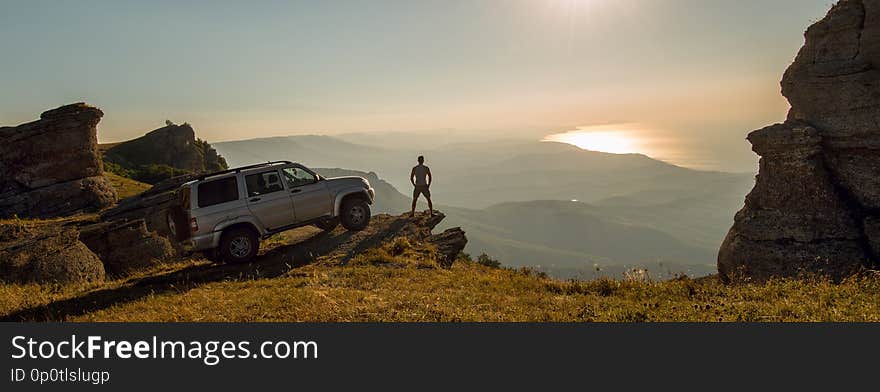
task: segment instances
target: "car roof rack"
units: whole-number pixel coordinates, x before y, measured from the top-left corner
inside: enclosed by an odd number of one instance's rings
[[[231,173],[237,173],[246,170],[262,167],[278,164],[290,164],[293,162],[284,160],[286,161],[270,161],[263,163],[256,164],[245,166],[235,168],[222,171],[215,172],[202,174],[195,178],[198,182],[207,178],[226,174]]]

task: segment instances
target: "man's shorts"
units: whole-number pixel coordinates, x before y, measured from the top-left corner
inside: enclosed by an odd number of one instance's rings
[[[413,199],[418,198],[419,194],[423,194],[425,197],[430,198],[431,196],[429,188],[427,185],[416,185],[413,192]]]

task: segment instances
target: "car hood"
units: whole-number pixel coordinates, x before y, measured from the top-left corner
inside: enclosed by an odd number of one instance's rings
[[[370,187],[368,180],[362,177],[354,176],[345,176],[343,177],[335,177],[326,179],[328,186],[334,187],[353,186]]]

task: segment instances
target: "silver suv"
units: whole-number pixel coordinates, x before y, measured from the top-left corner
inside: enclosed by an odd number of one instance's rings
[[[346,229],[356,231],[365,228],[370,220],[370,206],[374,199],[374,190],[366,179],[359,177],[325,178],[302,165],[286,161],[281,161],[243,167],[204,175],[182,185],[177,192],[177,205],[170,208],[167,218],[169,229],[182,241],[192,246],[194,251],[203,251],[212,261],[247,262],[258,253],[260,239],[287,230],[308,225],[314,225],[324,230],[333,230],[340,222]]]

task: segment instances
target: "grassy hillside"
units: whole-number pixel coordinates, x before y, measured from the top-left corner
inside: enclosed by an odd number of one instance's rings
[[[778,281],[765,284],[726,286],[711,278],[696,280],[685,278],[657,283],[637,274],[622,280],[603,279],[591,282],[563,282],[533,272],[493,268],[462,259],[446,270],[433,263],[430,250],[400,240],[377,250],[367,251],[344,267],[327,260],[299,266],[291,265],[277,275],[253,266],[215,266],[201,259],[163,266],[134,277],[89,286],[65,287],[46,285],[0,285],[0,315],[9,316],[23,310],[13,318],[80,321],[504,321],[880,321],[880,277],[870,274],[838,284],[821,281]],[[169,282],[171,276],[180,277],[180,281]],[[224,270],[221,277],[211,271]]]
[[[237,265],[216,264],[198,257],[159,265],[126,277],[82,285],[0,283],[0,321],[282,321],[734,321],[880,321],[880,273],[868,272],[839,284],[817,279],[774,281],[762,284],[724,285],[714,278],[658,280],[654,273],[629,272],[624,279],[600,279],[587,282],[561,281],[527,269],[516,270],[494,267],[491,260],[476,261],[462,255],[450,268],[439,267],[437,251],[432,246],[400,238],[376,247],[371,233],[349,234],[340,229],[326,234],[315,228],[301,228],[267,239],[260,256],[253,264]]]
[[[104,175],[116,191],[120,200],[142,193],[151,188],[151,185],[134,180],[105,170]]]
[[[123,142],[99,145],[99,150],[102,155],[105,170],[123,177],[131,178],[144,183],[154,184],[169,178],[192,173],[217,171],[227,169],[227,164],[223,157],[218,155],[208,142],[197,138],[191,126],[186,123],[182,125],[168,125],[150,132],[141,137]]]

